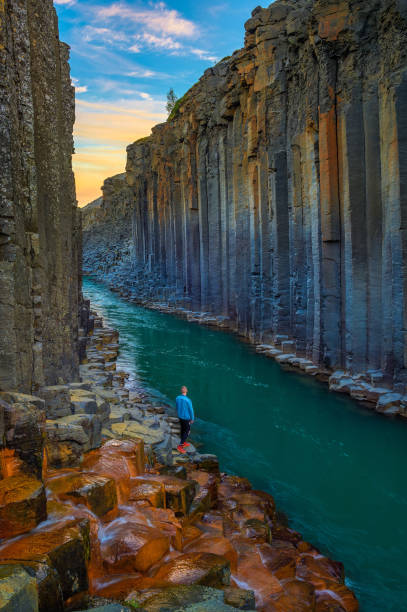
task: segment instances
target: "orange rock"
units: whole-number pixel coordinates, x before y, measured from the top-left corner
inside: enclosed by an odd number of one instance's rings
[[[0,538],[10,538],[29,531],[46,519],[47,515],[45,490],[43,484],[34,478],[23,475],[18,476],[13,476],[0,480]]]
[[[203,532],[197,527],[194,525],[186,525],[183,530],[183,535],[182,533],[183,541],[183,546],[184,548],[201,537]]]
[[[314,585],[317,590],[324,590],[327,581],[334,581],[343,584],[344,580],[344,571],[343,566],[341,563],[333,561],[321,555],[315,555],[307,553],[302,553],[297,560],[296,576],[300,579],[307,581]]]
[[[230,585],[230,562],[225,558],[216,554],[206,553],[191,553],[182,555],[162,566],[154,576],[154,582],[159,583],[186,585],[198,584],[218,588]]]
[[[136,479],[132,479],[129,500],[129,502],[147,500],[151,506],[158,508],[163,508],[165,504],[165,490],[163,484],[159,482],[155,482],[141,477]]]
[[[82,466],[85,469],[100,475],[109,477],[115,480],[118,490],[119,503],[125,503],[128,499],[130,488],[130,479],[142,474],[144,470],[144,445],[142,440],[110,440],[104,444],[101,448],[90,452],[85,455]]]
[[[87,566],[89,558],[90,545],[89,538],[89,521],[78,522],[72,521],[62,525],[47,526],[31,534],[25,535],[14,541],[4,545],[0,549],[1,560],[41,561],[45,563],[56,571],[62,590],[64,601],[76,594],[87,590],[88,584]]]
[[[328,581],[324,590],[316,590],[316,612],[357,612],[359,609],[359,604],[353,592],[344,585]]]
[[[132,575],[126,575],[111,577],[112,576],[107,577],[103,580],[95,581],[92,585],[91,592],[95,595],[106,598],[111,599],[124,600],[128,595],[130,593],[140,586],[140,574],[132,573]]]
[[[301,612],[309,612],[315,610],[315,590],[313,586],[308,583],[298,580],[291,580],[284,583],[284,591],[269,600],[266,607],[262,608],[268,612],[286,612],[290,611]]]
[[[120,573],[136,571],[145,572],[162,558],[169,549],[170,545],[169,537],[160,530],[120,517],[105,527],[101,535],[101,553],[104,567],[111,573]]]
[[[280,580],[289,579],[294,579],[296,572],[296,560],[299,555],[295,547],[288,542],[284,542],[276,540],[278,541],[273,541],[271,545],[266,544],[258,546],[258,549],[262,557],[265,567],[272,572],[274,576]]]
[[[255,592],[257,604],[267,610],[268,602],[272,600],[273,596],[283,592],[282,584],[264,564],[262,552],[265,546],[270,546],[265,544],[259,545],[243,537],[233,538],[233,545],[238,555],[238,562],[237,569],[233,574],[233,579],[238,586],[244,584],[246,588],[250,588]]]
[[[79,504],[84,504],[95,514],[100,517],[114,509],[117,503],[117,496],[115,482],[110,478],[93,474],[79,473],[72,473],[70,474],[52,478],[47,481],[47,486],[57,498],[62,500],[66,499],[70,499]]]
[[[223,537],[206,537],[204,536],[193,542],[188,546],[184,546],[184,550],[187,552],[210,552],[222,556],[227,559],[230,563],[233,572],[237,566],[237,554],[231,542],[227,539]]]
[[[170,475],[154,474],[146,475],[142,478],[143,485],[144,484],[160,485],[164,489],[165,495],[165,506],[172,509],[177,513],[185,515],[187,514],[197,489],[197,484],[193,481],[181,479]]]

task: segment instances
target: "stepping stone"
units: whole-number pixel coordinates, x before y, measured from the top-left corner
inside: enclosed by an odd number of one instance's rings
[[[116,507],[117,501],[116,485],[113,479],[92,474],[82,474],[71,474],[64,476],[51,479],[46,482],[47,486],[55,496],[62,500],[70,499],[80,504],[84,504],[95,514],[100,518]]]
[[[0,481],[0,538],[10,538],[28,532],[47,518],[45,489],[41,482],[29,476],[21,475],[6,478]]]
[[[171,508],[174,512],[183,515],[187,515],[189,511],[192,502],[195,496],[198,486],[195,481],[178,478],[174,476],[162,474],[158,475],[151,474],[143,477],[143,483],[153,483],[162,487],[165,493],[165,504],[167,508]]]
[[[104,566],[109,573],[133,573],[134,571],[145,572],[156,563],[170,550],[170,537],[158,529],[144,525],[127,519],[119,518],[114,521],[104,528],[101,546],[101,554]]]

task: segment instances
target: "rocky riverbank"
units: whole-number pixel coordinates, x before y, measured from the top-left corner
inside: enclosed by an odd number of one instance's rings
[[[289,527],[269,494],[253,490],[248,480],[221,473],[215,455],[200,455],[192,445],[185,457],[175,451],[179,434],[177,421],[165,406],[153,405],[142,388],[130,391],[126,385],[127,374],[115,369],[119,347],[117,331],[103,327],[103,320],[95,312],[86,320],[87,344],[80,367],[81,382],[44,388],[38,397],[9,392],[0,394],[6,445],[1,451],[0,510],[0,610],[48,611],[83,610],[92,605],[105,610],[144,609],[151,612],[161,610],[253,610],[274,611],[303,610],[351,612],[359,608],[352,592],[344,584],[343,565],[328,559]]]

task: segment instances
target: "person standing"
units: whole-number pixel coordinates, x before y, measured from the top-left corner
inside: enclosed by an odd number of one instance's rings
[[[181,433],[181,439],[177,449],[180,453],[185,454],[186,452],[185,448],[191,445],[187,441],[191,427],[194,421],[194,412],[192,402],[187,396],[188,390],[186,386],[181,386],[181,394],[176,399],[176,405],[178,417],[180,421]]]

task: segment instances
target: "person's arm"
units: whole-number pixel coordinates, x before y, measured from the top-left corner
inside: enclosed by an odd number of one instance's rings
[[[194,422],[195,419],[194,414],[194,410],[193,408],[192,401],[190,401],[190,418],[191,422]]]

